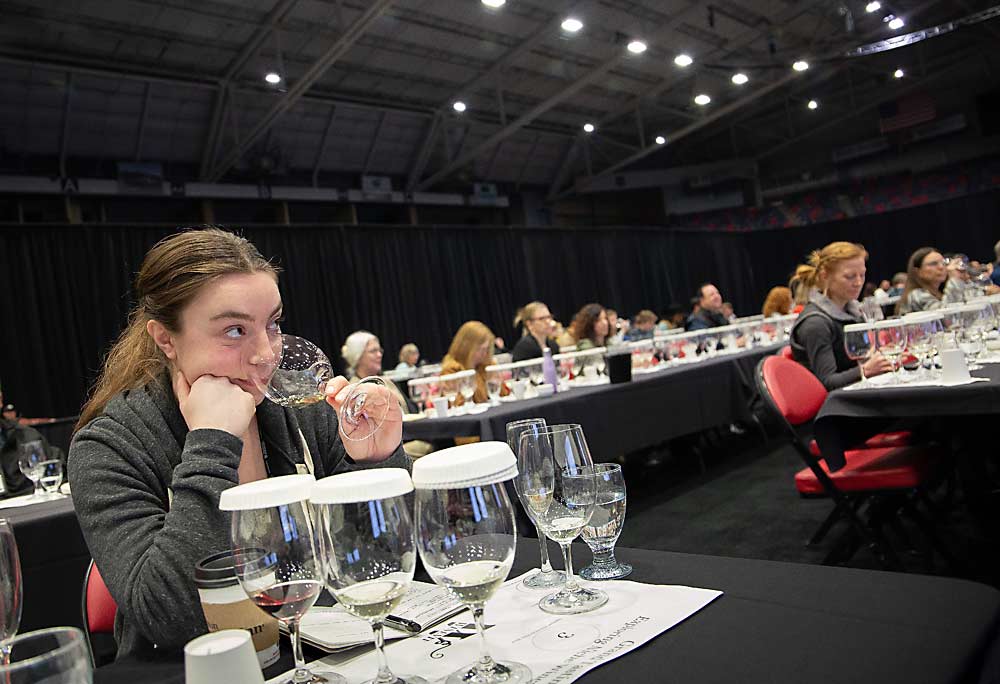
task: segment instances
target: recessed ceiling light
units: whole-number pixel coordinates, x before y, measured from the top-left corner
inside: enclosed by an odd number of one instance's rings
[[[872,1],[867,4],[865,8],[867,13],[872,13],[877,11],[882,8],[880,2],[876,1]]]
[[[483,5],[494,9],[502,7],[505,4],[506,0],[481,0]]]
[[[678,55],[674,58],[674,62],[677,66],[684,67],[690,66],[693,62],[693,58],[684,53]]]
[[[638,40],[634,40],[627,44],[627,49],[634,54],[640,54],[646,51],[647,45],[643,42]]]
[[[737,85],[741,85],[745,84],[749,81],[749,77],[745,73],[739,72],[734,74],[731,78],[732,83]]]
[[[905,74],[904,70],[900,68],[898,68],[894,71],[893,76],[898,79],[903,78]]]
[[[571,33],[575,33],[583,28],[583,24],[580,20],[573,17],[569,17],[562,22],[561,27],[564,31]]]
[[[453,103],[453,108],[456,112],[461,113],[466,111],[467,107],[465,103],[461,101],[457,101]]]
[[[817,109],[819,105],[818,101],[814,100],[810,100],[807,104],[808,109],[812,110],[816,110]]]
[[[704,106],[711,102],[711,97],[708,95],[703,93],[695,96],[694,101],[697,105]]]
[[[792,66],[793,70],[800,72],[805,71],[809,69],[809,63],[803,60],[799,60],[794,62]]]
[[[665,137],[661,135],[662,136],[656,136],[655,141],[657,145],[662,145],[666,143],[666,139]]]
[[[265,81],[270,84],[275,85],[280,83],[282,79],[278,73],[274,72],[269,72],[264,76]]]
[[[903,27],[905,23],[903,19],[899,17],[894,17],[896,18],[891,19],[888,23],[889,28],[893,30],[898,30]]]
[[[595,131],[595,127],[591,122],[590,124],[589,122],[584,124],[583,129],[586,133],[591,133]]]

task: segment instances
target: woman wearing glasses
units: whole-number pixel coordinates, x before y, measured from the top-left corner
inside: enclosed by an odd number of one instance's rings
[[[547,305],[541,302],[535,301],[526,305],[519,310],[514,320],[515,327],[522,325],[522,336],[512,350],[512,358],[515,362],[543,356],[543,348],[548,347],[553,355],[559,353],[559,347],[555,340],[551,338],[555,328],[555,321]]]
[[[345,362],[347,377],[353,381],[372,376],[381,375],[382,369],[383,349],[379,340],[375,335],[367,331],[356,331],[347,338],[341,350],[341,355]]]
[[[943,287],[948,278],[948,273],[943,255],[933,247],[923,247],[913,253],[907,263],[907,278],[904,290],[897,308],[898,314],[937,309],[944,305]]]

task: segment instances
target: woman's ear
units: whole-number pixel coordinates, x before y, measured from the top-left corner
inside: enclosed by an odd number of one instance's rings
[[[176,349],[172,334],[161,322],[150,319],[146,325],[146,330],[155,343],[169,360],[176,360]]]

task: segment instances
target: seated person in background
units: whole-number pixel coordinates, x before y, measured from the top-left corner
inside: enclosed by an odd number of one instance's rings
[[[609,321],[606,311],[600,304],[591,303],[582,307],[575,315],[568,330],[572,344],[576,345],[578,351],[605,346],[609,331]]]
[[[907,274],[903,272],[900,272],[893,275],[891,282],[891,286],[888,291],[889,297],[894,297],[901,296],[905,288],[907,278]]]
[[[981,290],[969,275],[968,260],[965,254],[953,254],[947,256],[945,260],[948,277],[945,283],[943,294],[943,301],[948,304],[962,303],[981,294]]]
[[[676,304],[672,304],[667,307],[659,324],[658,329],[663,324],[663,330],[678,329],[683,329],[686,317],[686,313],[680,305]]]
[[[891,288],[891,283],[887,280],[882,280],[879,285],[879,287],[872,293],[878,303],[884,303],[888,301],[889,297],[889,291]]]
[[[0,461],[2,484],[0,491],[0,498],[32,493],[34,485],[21,471],[19,465],[19,446],[32,441],[40,441],[47,458],[66,462],[62,450],[49,444],[42,434],[33,428],[22,424],[18,421],[13,405],[3,403],[3,395],[0,389],[0,406],[4,407],[0,420]]]
[[[371,401],[388,402],[388,416],[371,440],[343,441],[336,411],[346,397],[347,379],[337,376],[325,388],[326,401],[295,409],[280,407],[266,399],[258,385],[273,371],[274,345],[280,344],[282,308],[276,270],[249,241],[220,229],[182,231],[159,242],[146,256],[135,280],[136,301],[127,326],[106,357],[103,369],[81,414],[67,460],[75,511],[87,545],[117,605],[115,632],[119,658],[179,656],[186,642],[209,631],[193,578],[194,565],[206,556],[230,549],[231,514],[218,510],[220,494],[238,484],[307,471],[319,479],[338,472],[379,465],[410,468],[411,462],[400,447],[402,415],[387,395],[377,387]]]
[[[861,301],[870,297],[874,297],[874,294],[877,288],[873,282],[867,282],[863,285],[861,296],[860,295]]]
[[[990,275],[990,279],[993,285],[1000,287],[1000,240],[994,246],[995,257],[996,259],[993,264],[993,268]]]
[[[687,331],[707,329],[730,324],[721,311],[723,302],[722,297],[716,286],[710,283],[705,283],[698,288],[696,296],[697,306],[692,314],[688,318],[685,326]]]
[[[514,320],[514,327],[522,326],[522,336],[514,346],[512,352],[512,358],[514,362],[541,357],[543,353],[543,348],[547,346],[553,355],[559,353],[559,347],[555,340],[551,337],[554,331],[554,320],[547,306],[541,302],[535,301],[526,305],[519,310]]]
[[[399,362],[394,370],[401,371],[409,371],[416,370],[420,355],[417,345],[413,343],[407,343],[402,346],[398,354]]]
[[[486,367],[492,363],[492,348],[496,337],[486,325],[478,321],[468,321],[462,325],[456,333],[442,362],[441,375],[467,370],[476,370],[476,389],[472,399],[476,403],[484,403],[489,401],[486,382]]]
[[[345,363],[347,377],[353,382],[367,377],[380,375],[382,371],[382,361],[384,351],[378,338],[371,332],[360,330],[349,335],[341,349],[341,355]]]
[[[731,302],[723,302],[720,310],[722,314],[730,324],[736,318],[733,305]]]
[[[622,343],[624,335],[628,327],[627,321],[622,321],[618,316],[617,312],[613,309],[606,309],[606,313],[608,318],[608,336],[605,341],[605,346]]]
[[[943,255],[933,247],[922,247],[911,255],[907,263],[907,280],[905,288],[897,305],[897,314],[903,314],[918,311],[937,309],[943,307],[943,287],[948,275]]]
[[[637,341],[651,339],[653,338],[657,320],[656,314],[650,310],[641,310],[636,314],[634,327],[631,328],[625,337],[625,341]]]
[[[788,287],[778,286],[771,289],[766,298],[762,308],[762,313],[765,318],[788,315],[791,311],[792,307],[792,295],[791,291]]]
[[[845,350],[843,329],[846,324],[863,321],[857,299],[864,284],[867,253],[861,245],[847,242],[834,242],[810,254],[808,264],[800,266],[797,271],[806,287],[814,291],[809,301],[792,328],[790,343],[794,359],[809,369],[830,391],[857,381],[861,378],[859,366],[848,357]],[[865,376],[869,377],[891,371],[891,363],[876,352],[864,365]]]
[[[808,302],[810,293],[809,288],[803,285],[803,279],[797,271],[790,279],[788,287],[792,293],[793,301],[793,305],[791,313],[801,313],[805,306]]]

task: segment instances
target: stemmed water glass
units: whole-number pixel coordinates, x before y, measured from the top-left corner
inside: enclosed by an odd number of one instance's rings
[[[903,318],[906,328],[908,350],[916,356],[918,361],[918,377],[929,377],[932,373],[925,368],[925,364],[931,359],[935,350],[936,339],[941,325],[941,316],[938,312],[929,311],[909,314]]]
[[[626,509],[626,490],[622,469],[619,464],[597,464],[592,467],[596,489],[596,503],[593,515],[581,535],[591,550],[593,557],[592,564],[580,570],[580,577],[589,580],[600,580],[621,579],[631,574],[633,568],[630,564],[618,562],[615,557],[614,548],[623,527]]]
[[[10,641],[18,631],[21,616],[22,602],[22,577],[16,540],[11,524],[5,519],[0,518],[0,603],[0,653],[4,665],[10,661]]]
[[[425,456],[414,463],[412,477],[415,490],[415,510],[418,550],[424,566],[434,582],[444,587],[471,610],[480,638],[481,647],[479,659],[471,666],[462,668],[448,677],[445,684],[513,684],[531,682],[531,672],[524,664],[508,661],[495,661],[489,653],[486,641],[484,618],[484,604],[504,582],[513,562],[516,543],[516,528],[513,509],[503,483],[517,475],[516,459],[508,446],[501,442],[482,442],[442,450]]]
[[[281,406],[298,408],[325,401],[327,384],[334,376],[329,359],[317,345],[303,338],[288,334],[272,335],[270,356],[252,358],[248,374],[259,389],[273,402]],[[369,376],[354,384],[341,406],[339,423],[341,436],[350,441],[364,441],[374,436],[388,415],[391,403],[396,401],[385,381],[377,376]]]
[[[500,370],[493,366],[486,368],[486,383],[487,391],[490,401],[490,406],[498,406],[504,379],[504,371]]]
[[[563,552],[566,581],[564,587],[556,593],[542,598],[538,606],[544,611],[559,614],[574,614],[594,610],[609,601],[606,592],[581,587],[573,573],[571,543],[591,520],[596,504],[596,486],[592,460],[581,427],[577,425],[556,425],[522,434],[518,452],[519,462],[524,468],[519,484],[532,511],[532,518],[548,537],[559,544]]]
[[[874,325],[874,330],[877,341],[877,350],[892,363],[893,382],[898,383],[898,370],[899,362],[905,350],[907,339],[905,327],[898,321],[884,321]]]
[[[225,490],[220,497],[219,509],[232,512],[230,535],[237,578],[248,597],[266,613],[287,626],[291,640],[295,666],[294,675],[284,684],[303,684],[309,682],[333,682],[347,684],[339,675],[325,674],[323,678],[314,674],[306,667],[302,652],[299,626],[301,619],[317,600],[323,588],[324,569],[307,502],[316,481],[311,475],[286,475],[241,485]]]
[[[313,487],[310,499],[314,512],[326,569],[326,585],[346,612],[371,622],[378,662],[377,676],[365,684],[425,684],[426,680],[416,676],[396,676],[389,668],[384,651],[383,621],[399,603],[411,584],[415,567],[414,530],[406,497],[413,489],[409,474],[401,468],[384,468],[345,473],[322,479]]]
[[[844,345],[846,354],[848,358],[858,363],[860,374],[860,386],[866,386],[870,384],[864,372],[864,364],[876,351],[876,337],[871,325],[866,322],[844,325]]]
[[[21,472],[33,485],[33,492],[27,501],[40,501],[47,498],[43,493],[41,481],[45,471],[44,463],[48,460],[41,440],[31,440],[18,443],[18,465]]]
[[[550,561],[547,544],[547,538],[533,517],[532,508],[523,491],[522,480],[531,476],[526,474],[527,466],[518,458],[519,476],[513,480],[516,492],[528,517],[534,524],[539,545],[541,566],[540,571],[526,578],[522,583],[526,587],[534,589],[548,589],[563,585],[565,581],[565,574],[552,568]],[[520,439],[523,434],[538,431],[546,428],[546,420],[541,418],[531,418],[508,423],[506,427],[507,442],[514,453],[520,455]],[[542,466],[549,467],[549,463]]]

